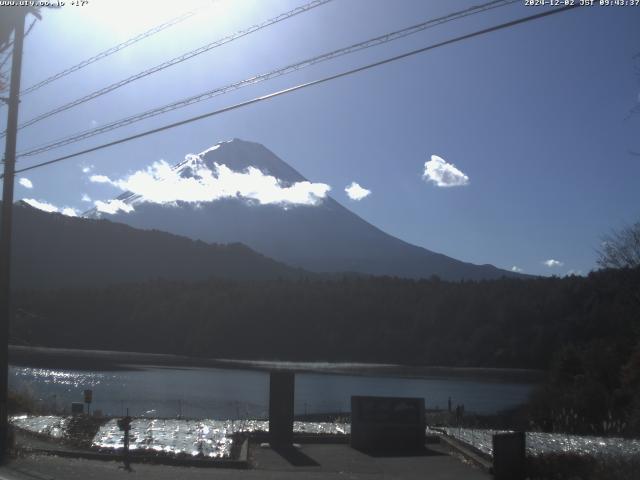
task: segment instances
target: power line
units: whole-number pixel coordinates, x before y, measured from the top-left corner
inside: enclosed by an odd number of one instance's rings
[[[12,52],[13,51],[9,50],[2,61],[0,63],[0,69],[2,69],[8,60],[10,57],[11,59]]]
[[[27,37],[32,30],[36,23],[38,19],[34,19],[31,23],[26,32],[24,35],[25,39]]]
[[[45,144],[28,151],[19,153],[18,157],[32,156],[52,149],[57,148],[143,120],[200,102],[232,91],[291,73],[307,67],[362,50],[370,48],[417,33],[426,29],[468,16],[477,14],[485,11],[519,2],[519,0],[495,0],[484,4],[473,6],[461,11],[456,12],[376,37],[327,53],[314,57],[221,87],[128,117]]]
[[[196,56],[270,26],[325,4],[333,0],[313,0],[313,1],[260,23],[215,41],[155,66],[151,68],[119,81],[91,93],[33,118],[21,124],[18,129],[27,127],[50,117],[113,91],[135,81],[163,70],[169,67],[183,62]]]
[[[16,170],[15,173],[20,173],[56,163],[143,137],[217,115],[271,99],[289,93],[364,71],[435,49],[441,47],[497,31],[573,9],[579,5],[569,5],[504,23],[447,40],[414,50],[363,66],[275,92],[200,115],[113,141],[34,165]]]
[[[131,38],[115,46],[109,48],[89,58],[84,60],[77,64],[51,76],[27,88],[19,93],[23,96],[30,93],[48,84],[66,76],[115,53],[140,41],[178,24],[190,18],[198,13],[202,8],[187,12],[177,17],[171,19]]]

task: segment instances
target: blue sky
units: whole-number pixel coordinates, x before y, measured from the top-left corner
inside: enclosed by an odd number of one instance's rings
[[[121,192],[109,184],[90,182],[90,175],[100,174],[116,180],[163,159],[171,165],[218,142],[235,137],[264,144],[311,181],[330,185],[332,197],[376,226],[404,240],[462,260],[544,275],[593,270],[601,235],[640,219],[640,156],[628,152],[640,152],[640,115],[627,116],[640,100],[639,60],[632,57],[640,51],[640,7],[581,8],[439,49],[259,104],[24,174],[33,188],[16,185],[16,198],[32,198],[58,206],[84,210],[92,206],[81,197],[105,201]],[[336,0],[233,42],[20,131],[17,149],[21,150],[375,36],[482,2],[407,0]],[[302,0],[220,1],[205,12],[22,98],[22,121],[195,48],[306,3]],[[162,8],[120,7],[108,0],[91,0],[83,7],[66,6],[56,11],[46,11],[26,40],[22,84],[24,88],[186,10],[188,2],[154,2]],[[204,112],[542,10],[517,4],[438,26],[412,36],[237,91],[19,162],[21,167]],[[468,178],[458,186],[444,187],[424,178],[425,164],[435,154]],[[359,200],[350,199],[344,189],[355,182],[371,192]],[[549,266],[543,262],[553,259],[560,263]]]

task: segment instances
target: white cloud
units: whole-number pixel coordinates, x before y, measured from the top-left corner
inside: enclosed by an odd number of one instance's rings
[[[60,213],[67,216],[76,217],[78,216],[78,212],[75,208],[69,207],[63,207],[65,208],[61,209]]]
[[[82,201],[85,202],[90,202],[92,201],[90,197],[85,193],[84,193],[81,198]]]
[[[524,272],[523,271],[523,269],[514,265],[515,266],[512,266],[510,270],[513,272],[520,273]]]
[[[208,168],[197,155],[187,155],[187,161],[194,176],[182,177],[179,170],[174,169],[164,161],[156,162],[146,169],[138,171],[121,180],[112,180],[103,175],[92,175],[90,181],[98,183],[108,183],[124,191],[128,191],[140,196],[143,201],[162,204],[169,204],[179,201],[194,203],[210,202],[225,198],[239,197],[255,201],[261,204],[298,205],[317,205],[325,198],[330,188],[327,184],[304,181],[286,185],[276,178],[266,174],[252,166],[241,172],[233,171],[225,165],[214,163],[214,169]]]
[[[365,188],[364,188],[354,181],[350,185],[345,188],[345,192],[346,192],[350,199],[354,200],[359,201],[370,195],[371,191]]]
[[[95,201],[94,204],[96,208],[99,212],[110,214],[114,214],[121,210],[126,213],[131,213],[134,209],[131,205],[127,204],[122,201],[117,199],[113,199],[106,202],[100,201]]]
[[[29,198],[23,198],[22,201],[37,209],[50,213],[60,213],[67,216],[78,216],[78,211],[71,207],[66,207],[60,208],[48,202]]]
[[[467,186],[470,182],[470,178],[452,164],[447,162],[437,155],[432,155],[430,161],[425,162],[424,167],[423,180],[434,182],[436,186],[441,187]]]
[[[563,266],[565,264],[561,261],[560,261],[553,259],[549,259],[545,261],[544,260],[543,264],[550,268],[559,267]]]
[[[58,212],[58,207],[50,203],[29,198],[23,198],[22,201],[37,209],[42,210],[46,212]]]
[[[22,186],[28,189],[32,189],[33,188],[33,184],[28,178],[24,177],[23,177],[19,179],[18,183]]]
[[[81,167],[83,173],[88,173],[92,170],[94,166],[92,165],[85,166],[87,165]]]
[[[89,180],[94,183],[105,183],[114,184],[107,176],[103,175],[94,175],[90,176]]]

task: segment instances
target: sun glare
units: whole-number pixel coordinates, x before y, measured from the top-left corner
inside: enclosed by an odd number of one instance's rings
[[[181,16],[186,15],[191,12],[208,15],[218,11],[227,2],[223,0],[184,0],[180,2],[170,2],[146,0],[131,1],[127,0],[90,0],[82,12],[94,22],[111,30],[116,37],[121,38],[132,36]]]

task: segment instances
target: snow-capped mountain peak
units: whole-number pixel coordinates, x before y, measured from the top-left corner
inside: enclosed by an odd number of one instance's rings
[[[129,208],[112,208],[107,218],[140,228],[161,230],[211,243],[227,243],[240,242],[269,257],[313,271],[344,271],[417,278],[437,275],[444,279],[484,279],[519,275],[487,265],[473,265],[409,244],[378,229],[328,197],[329,185],[311,182],[261,144],[234,139],[213,146],[197,154],[186,155],[185,160],[174,166],[158,161],[150,167],[119,180],[108,181],[125,192],[115,201],[117,206]]]

